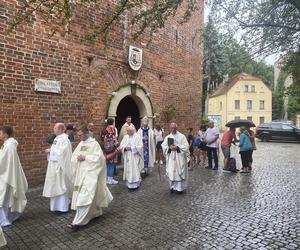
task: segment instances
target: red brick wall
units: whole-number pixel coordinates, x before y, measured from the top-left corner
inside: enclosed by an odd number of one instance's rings
[[[0,125],[14,126],[15,137],[19,142],[19,153],[24,170],[30,184],[43,182],[46,168],[46,156],[43,151],[47,146],[45,139],[52,129],[53,124],[58,121],[77,123],[82,121],[93,122],[99,129],[105,117],[109,94],[117,87],[136,77],[137,82],[150,91],[155,113],[159,113],[168,103],[176,106],[176,120],[183,133],[187,127],[198,127],[201,115],[202,83],[202,49],[201,40],[199,35],[193,40],[195,30],[203,28],[203,10],[197,12],[189,23],[180,25],[177,18],[170,19],[165,28],[158,33],[148,47],[143,47],[143,43],[147,42],[146,34],[137,41],[131,41],[129,37],[129,31],[124,30],[124,20],[118,23],[112,31],[109,37],[109,46],[106,50],[100,39],[95,45],[87,45],[80,42],[83,32],[89,28],[93,22],[95,17],[100,18],[109,10],[108,1],[102,1],[92,9],[80,11],[73,29],[73,33],[64,37],[58,34],[50,38],[48,36],[48,29],[39,22],[32,25],[20,26],[12,34],[5,34],[9,18],[16,12],[16,1],[10,0],[3,0],[0,4]],[[34,92],[34,80],[39,78],[62,81],[62,94],[57,94]],[[130,70],[127,61],[129,44],[143,48],[143,67],[137,75]],[[88,57],[94,58],[89,65]],[[162,119],[160,122],[167,128]],[[92,11],[93,15],[87,16]]]

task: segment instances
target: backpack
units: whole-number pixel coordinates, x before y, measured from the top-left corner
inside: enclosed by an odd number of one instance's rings
[[[108,133],[107,133],[104,138],[104,152],[106,153],[110,153],[114,152],[116,147],[115,143],[115,139],[113,135]]]
[[[231,157],[229,161],[227,170],[228,170],[232,172],[237,172],[238,171],[236,167],[236,159],[232,157]]]
[[[195,136],[193,140],[193,147],[199,147],[200,145],[200,143],[201,141],[199,136]]]

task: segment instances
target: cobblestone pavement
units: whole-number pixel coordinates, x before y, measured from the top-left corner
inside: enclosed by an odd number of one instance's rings
[[[133,249],[300,249],[300,222],[299,218],[300,206],[299,186],[300,182],[300,144],[292,143],[258,143],[258,150],[254,155],[254,169],[252,174],[234,174],[204,169],[199,167],[190,172],[188,193],[181,195],[169,193],[168,186],[164,180],[160,181],[156,170],[143,182],[140,190],[132,193],[128,192],[123,182],[119,185],[110,187],[115,199],[105,211],[103,216],[93,220],[90,224],[76,232],[71,232],[66,229],[65,225],[73,220],[74,212],[62,215],[54,215],[48,211],[49,201],[41,196],[41,189],[30,192],[28,205],[23,216],[11,226],[4,229],[9,246],[3,249]]]

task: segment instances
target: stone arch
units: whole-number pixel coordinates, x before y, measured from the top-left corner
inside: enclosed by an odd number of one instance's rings
[[[124,98],[129,96],[129,97],[133,99],[137,106],[139,110],[140,120],[145,116],[147,116],[150,118],[149,125],[151,127],[153,127],[154,122],[153,121],[153,109],[150,97],[149,95],[144,88],[137,84],[136,85],[136,91],[134,95],[132,92],[132,88],[131,84],[126,84],[113,91],[112,90],[111,96],[107,110],[107,118],[114,118],[114,120],[117,116],[117,110],[120,103]]]

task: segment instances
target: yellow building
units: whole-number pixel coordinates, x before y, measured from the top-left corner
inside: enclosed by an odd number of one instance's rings
[[[229,121],[237,119],[245,119],[252,120],[257,125],[266,122],[271,122],[272,118],[272,91],[258,78],[246,73],[240,73],[232,78],[227,84],[220,85],[212,94],[209,98],[208,105],[208,118],[214,120],[222,130],[226,130],[225,124]]]

